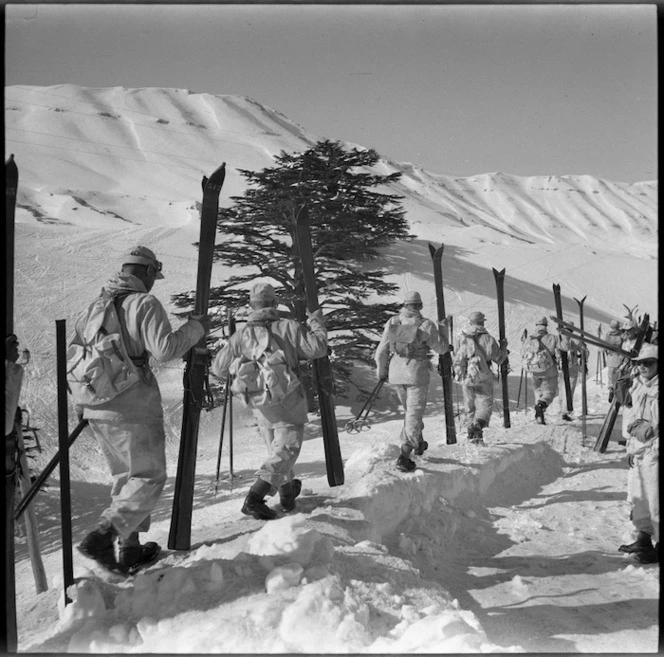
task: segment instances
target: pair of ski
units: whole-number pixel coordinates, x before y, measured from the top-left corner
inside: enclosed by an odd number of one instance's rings
[[[453,395],[452,357],[449,350],[445,353],[440,355],[438,370],[442,380],[446,428],[446,444],[453,444],[457,443],[456,434],[456,429],[454,421]],[[437,318],[439,323],[448,322],[445,309],[444,293],[442,269],[442,258],[444,250],[444,244],[437,248],[429,243],[430,254],[433,262],[434,279],[437,308]],[[499,325],[499,338],[501,346],[506,344],[506,335],[504,301],[504,287],[505,269],[499,271],[494,268],[493,272],[496,284]],[[510,417],[508,382],[509,362],[506,358],[500,365],[501,384],[503,405],[503,424],[505,428],[511,428]],[[452,341],[453,335],[448,337]]]
[[[190,550],[196,459],[200,413],[204,406],[209,356],[204,336],[197,345],[191,349],[187,357],[184,375],[184,394],[180,446],[168,546],[172,550]],[[209,178],[203,178],[203,195],[194,314],[207,315],[217,221],[219,195],[225,179],[225,165],[223,163]],[[343,464],[341,455],[334,408],[332,372],[328,356],[314,360],[314,377],[318,394],[328,482],[330,486],[342,485],[344,481]],[[315,279],[310,224],[307,208],[303,206],[298,213],[295,230],[295,239],[304,277],[306,301],[308,310],[312,312],[319,308]]]

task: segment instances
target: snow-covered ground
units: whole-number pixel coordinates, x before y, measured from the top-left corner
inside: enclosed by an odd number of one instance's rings
[[[512,428],[503,429],[498,405],[483,449],[466,444],[458,421],[459,444],[446,446],[440,381],[434,374],[424,430],[430,447],[411,475],[395,471],[401,412],[391,389],[384,388],[366,432],[346,434],[344,424],[360,410],[364,396],[352,386],[349,398],[338,399],[337,414],[346,474],[344,487],[327,486],[319,420],[312,416],[296,471],[305,484],[296,512],[265,524],[241,515],[240,506],[265,450],[250,416],[237,404],[234,410],[233,478],[228,478],[230,456],[225,438],[219,491],[214,491],[221,408],[203,415],[200,431],[191,551],[171,552],[139,576],[125,581],[109,579],[76,552],[74,602],[64,607],[57,473],[35,502],[49,590],[37,595],[24,541],[17,544],[17,596],[20,652],[292,653],[519,652],[655,652],[658,640],[659,566],[638,566],[615,548],[630,539],[624,449],[613,440],[604,456],[591,450],[608,404],[606,387],[596,381],[596,349],[591,349],[585,441],[577,389],[575,422],[561,423],[555,401],[546,427],[536,425],[521,396],[516,412],[519,385],[518,338],[540,316],[553,314],[552,282],[561,284],[564,315],[579,321],[577,300],[585,297],[585,327],[594,332],[630,307],[657,314],[657,181],[630,185],[583,176],[522,178],[499,173],[463,178],[429,173],[409,164],[383,162],[384,171],[403,170],[404,179],[393,191],[403,194],[414,239],[386,249],[382,263],[402,290],[420,290],[428,317],[435,317],[435,296],[427,242],[444,243],[445,302],[457,325],[474,309],[486,313],[488,330],[496,334],[495,288],[491,268],[506,269],[506,314],[511,353]],[[54,320],[72,320],[115,270],[123,250],[139,243],[155,249],[167,277],[154,288],[178,324],[169,295],[194,288],[200,178],[226,159],[230,171],[220,204],[242,191],[236,168],[265,168],[279,149],[301,150],[317,138],[249,99],[156,89],[89,89],[67,86],[6,88],[7,152],[15,153],[20,173],[16,236],[16,334],[31,353],[21,397],[44,447],[35,464],[41,470],[57,448]],[[109,477],[92,437],[85,431],[71,450],[73,527],[76,542],[93,526],[108,497]],[[179,438],[182,362],[172,362],[157,369],[164,400],[170,478],[146,539],[167,544]],[[351,382],[367,391],[375,384],[373,373],[357,370]],[[225,280],[229,270],[214,266],[213,285]]]

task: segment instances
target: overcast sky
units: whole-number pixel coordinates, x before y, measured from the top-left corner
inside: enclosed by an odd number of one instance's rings
[[[96,87],[169,87],[209,93],[243,95],[275,109],[318,136],[358,143],[394,160],[411,162],[435,173],[467,175],[498,171],[520,175],[588,174],[612,180],[629,182],[657,179],[657,74],[656,7],[652,5],[214,5],[69,5],[45,4],[6,6],[5,84],[35,85],[73,84]]]

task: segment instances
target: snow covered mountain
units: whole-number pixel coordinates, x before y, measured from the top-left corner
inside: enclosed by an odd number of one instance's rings
[[[6,90],[7,149],[17,153],[22,175],[19,203],[24,219],[29,215],[40,222],[105,223],[110,221],[144,224],[178,225],[187,221],[198,196],[200,178],[225,160],[229,164],[225,195],[241,194],[243,182],[236,169],[256,170],[273,165],[273,157],[282,150],[292,152],[307,148],[319,139],[278,112],[247,97],[196,93],[180,89],[145,88],[141,89],[98,89],[62,85],[50,87],[9,86]],[[392,190],[403,194],[412,225],[435,223],[440,232],[450,228],[486,228],[498,235],[531,242],[568,243],[601,241],[603,249],[652,256],[656,231],[657,181],[628,184],[598,179],[585,175],[520,177],[498,172],[466,177],[431,173],[411,164],[382,160],[381,173],[401,171],[404,177]]]

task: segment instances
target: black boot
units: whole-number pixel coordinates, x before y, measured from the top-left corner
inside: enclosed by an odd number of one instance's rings
[[[140,544],[137,532],[133,532],[130,536],[125,539],[119,538],[119,556],[118,561],[120,566],[130,572],[134,571],[155,561],[161,551],[161,546],[154,542],[147,542],[144,544]]]
[[[284,512],[289,512],[295,509],[296,504],[295,500],[300,494],[302,486],[302,481],[298,479],[294,479],[281,486],[279,490],[281,507]]]
[[[420,440],[418,443],[418,446],[414,448],[414,454],[420,456],[428,449],[428,442],[424,440]]]
[[[547,406],[547,402],[539,401],[535,406],[535,418],[537,423],[542,425],[546,424],[544,417],[544,412]]]
[[[636,540],[633,543],[621,545],[618,549],[619,551],[630,554],[635,553],[645,552],[652,549],[653,545],[652,544],[651,536],[644,532],[638,532]]]
[[[405,472],[411,472],[415,470],[416,466],[415,462],[411,460],[408,456],[401,454],[396,462],[396,466],[398,470]]]
[[[644,564],[659,563],[659,545],[658,543],[648,549],[649,550],[634,553],[634,556],[637,561]]]
[[[483,439],[482,426],[481,421],[478,420],[471,423],[468,428],[468,439],[470,443],[482,445],[483,443]]]
[[[80,552],[85,556],[92,559],[105,568],[112,571],[120,571],[122,570],[115,556],[115,540],[117,533],[113,526],[108,521],[103,521],[98,528],[87,534],[77,547]]]
[[[248,515],[260,520],[267,520],[274,519],[277,515],[275,511],[269,508],[264,501],[265,496],[271,491],[271,485],[259,478],[251,488],[245,500],[241,510],[243,514]]]

